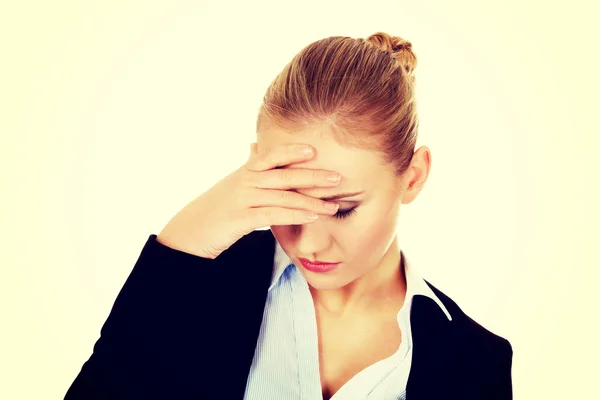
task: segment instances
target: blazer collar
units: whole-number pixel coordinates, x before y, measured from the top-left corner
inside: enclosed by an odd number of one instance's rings
[[[454,320],[450,321],[439,311],[439,307],[430,297],[416,296],[413,300],[411,316],[411,328],[413,343],[411,367],[406,389],[406,398],[412,400],[441,399],[455,399],[458,394],[453,391],[455,380],[461,374],[458,351],[460,338],[456,334],[456,326],[459,316],[453,314]]]

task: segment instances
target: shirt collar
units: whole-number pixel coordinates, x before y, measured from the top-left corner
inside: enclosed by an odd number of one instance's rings
[[[404,261],[407,290],[405,303],[416,295],[422,295],[431,298],[440,308],[445,314],[448,319],[452,320],[451,315],[440,299],[436,296],[434,292],[420,275],[418,270],[407,258],[404,252],[401,251],[401,256]],[[274,257],[274,263],[271,284],[268,289],[269,292],[276,286],[285,270],[290,266],[294,266],[293,262],[285,252],[277,240]]]
[[[276,286],[281,276],[286,269],[291,265],[294,265],[290,257],[286,254],[277,240],[275,240],[276,247],[275,249],[274,260],[273,271],[270,288],[269,286],[268,290],[270,291]]]

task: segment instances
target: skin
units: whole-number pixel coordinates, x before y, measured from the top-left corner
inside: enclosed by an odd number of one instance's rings
[[[303,225],[272,226],[271,231],[286,253],[300,270],[308,282],[317,310],[338,319],[348,315],[359,315],[391,308],[397,312],[402,305],[406,291],[406,283],[400,266],[400,250],[397,239],[397,222],[401,205],[411,203],[425,184],[431,166],[431,153],[425,145],[415,151],[409,169],[401,176],[396,176],[389,166],[381,164],[381,155],[371,150],[343,147],[334,139],[329,126],[324,124],[291,132],[273,125],[265,125],[258,133],[257,148],[296,143],[312,145],[315,150],[315,157],[305,162],[292,164],[282,168],[306,168],[330,170],[340,173],[342,177],[340,184],[332,188],[294,189],[298,192],[320,198],[346,192],[363,192],[355,196],[334,200],[340,204],[339,213],[355,208],[355,212],[342,219],[338,219],[334,216],[320,215],[317,221]],[[331,262],[342,262],[335,270],[324,273],[317,273],[305,270],[298,258]]]
[[[323,399],[328,400],[351,378],[366,367],[393,354],[399,347],[403,337],[395,317],[404,303],[406,292],[406,279],[400,265],[400,251],[396,232],[400,206],[412,202],[423,187],[430,171],[431,157],[429,149],[423,146],[414,152],[410,166],[402,176],[396,176],[389,166],[381,163],[381,155],[371,150],[342,147],[335,139],[328,125],[311,126],[291,132],[273,125],[264,124],[258,133],[257,148],[289,144],[310,144],[315,150],[315,156],[310,160],[285,166],[282,168],[313,168],[341,173],[341,182],[334,188],[294,189],[303,194],[320,198],[348,192],[362,192],[354,196],[333,200],[341,205],[337,214],[355,208],[344,220],[331,215],[320,215],[317,221],[303,225],[271,226],[271,231],[286,253],[299,269],[307,281],[313,298],[318,332],[319,366]],[[328,262],[342,262],[336,269],[325,273],[317,273],[306,270],[298,258]]]

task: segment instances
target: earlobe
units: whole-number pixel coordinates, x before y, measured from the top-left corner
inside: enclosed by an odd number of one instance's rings
[[[414,192],[410,191],[413,189],[407,188],[403,193],[401,200],[401,203],[404,204],[409,204],[414,200],[415,196]]]
[[[424,185],[424,182],[416,180],[407,184],[406,188],[402,192],[402,204],[408,204],[414,201],[414,200]]]

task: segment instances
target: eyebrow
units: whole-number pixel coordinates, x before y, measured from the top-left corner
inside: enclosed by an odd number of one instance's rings
[[[341,193],[334,195],[322,197],[320,197],[321,200],[328,201],[340,199],[354,196],[360,194],[364,193],[364,191],[359,191],[361,192],[355,192]]]

